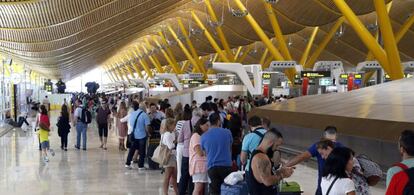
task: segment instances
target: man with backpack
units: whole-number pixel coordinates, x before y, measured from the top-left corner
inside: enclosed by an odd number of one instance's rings
[[[76,103],[77,107],[74,113],[74,122],[76,126],[77,134],[77,141],[75,147],[75,148],[80,149],[81,136],[83,139],[82,145],[83,145],[82,149],[85,150],[86,150],[87,135],[87,132],[86,134],[88,124],[91,123],[92,117],[90,111],[89,112],[84,104],[83,106],[81,100],[77,100]]]
[[[414,194],[414,131],[410,130],[404,130],[401,134],[398,145],[399,145],[399,151],[402,157],[403,161],[399,163],[397,163],[387,171],[387,177],[386,181],[387,185],[387,190],[386,195],[408,195]]]
[[[151,134],[156,134],[151,136],[157,137],[160,137],[159,129],[160,131],[161,121],[166,117],[164,117],[162,112],[158,111],[157,106],[155,103],[151,103],[150,106],[150,114],[149,112],[150,124],[151,122],[150,126],[152,130]]]
[[[256,116],[252,116],[248,121],[251,131],[251,133],[247,134],[244,138],[242,143],[242,147],[240,156],[241,164],[245,166],[246,176],[247,177],[249,177],[250,159],[251,155],[256,148],[258,147],[264,136],[267,131],[267,130],[262,127],[262,121],[260,117]]]

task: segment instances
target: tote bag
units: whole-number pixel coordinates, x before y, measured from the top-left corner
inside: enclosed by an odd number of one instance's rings
[[[161,136],[160,144],[155,150],[151,159],[155,162],[161,165],[165,165],[169,163],[168,162],[170,158],[171,152],[169,148],[168,150],[168,147],[162,143],[162,140],[163,136]]]

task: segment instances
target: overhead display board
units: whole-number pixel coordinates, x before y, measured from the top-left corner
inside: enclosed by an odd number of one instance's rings
[[[316,78],[320,78],[331,77],[331,72],[329,71],[302,71],[301,73],[301,77],[304,78],[306,77],[311,79]]]

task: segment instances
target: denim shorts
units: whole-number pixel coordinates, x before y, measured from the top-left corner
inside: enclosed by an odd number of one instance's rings
[[[44,149],[49,149],[49,141],[45,141],[41,143],[41,148]]]

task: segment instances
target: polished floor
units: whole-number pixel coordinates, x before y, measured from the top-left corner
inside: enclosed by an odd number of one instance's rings
[[[88,131],[88,151],[75,150],[73,146],[75,139],[75,130],[71,130],[69,142],[70,147],[67,152],[60,150],[60,139],[57,134],[55,127],[50,138],[52,148],[56,151],[56,155],[50,158],[50,162],[46,164],[42,161],[38,149],[37,135],[31,132],[26,133],[19,129],[13,130],[4,136],[0,138],[0,194],[54,194],[161,194],[162,176],[159,171],[145,170],[141,171],[137,170],[125,170],[124,165],[126,156],[126,152],[119,152],[117,146],[117,137],[113,131],[110,132],[110,138],[107,152],[99,148],[99,141],[96,129],[93,124]],[[288,181],[294,180],[299,182],[306,194],[313,194],[315,189],[316,177],[316,170],[310,165],[301,165],[297,167],[296,172]],[[384,185],[383,184],[371,189],[373,194],[384,194]],[[53,117],[51,121],[55,121]]]

